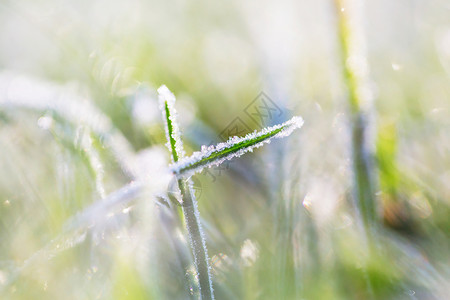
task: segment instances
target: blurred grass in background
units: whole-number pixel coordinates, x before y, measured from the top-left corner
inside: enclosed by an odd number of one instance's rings
[[[1,299],[184,299],[196,296],[194,273],[184,274],[182,264],[192,262],[185,235],[176,215],[153,193],[168,186],[170,178],[164,174],[169,158],[154,88],[165,83],[178,97],[177,107],[188,154],[220,139],[238,116],[247,132],[261,127],[245,110],[262,91],[278,106],[282,116],[265,119],[267,125],[301,114],[306,122],[300,132],[229,164],[196,177],[199,204],[207,237],[217,299],[445,299],[449,293],[450,159],[450,4],[446,1],[366,1],[362,17],[376,118],[377,199],[384,225],[376,235],[377,252],[367,255],[351,196],[351,138],[345,86],[342,76],[336,14],[333,1],[236,1],[217,3],[202,1],[132,1],[2,0],[0,4],[0,279]],[[109,196],[133,180],[138,183]]]

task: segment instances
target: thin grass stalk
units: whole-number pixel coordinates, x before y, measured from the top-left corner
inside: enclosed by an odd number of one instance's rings
[[[205,300],[214,299],[214,295],[206,244],[202,229],[198,207],[194,194],[193,185],[191,180],[178,179],[178,186],[180,190],[182,199],[182,209],[189,237],[192,250],[199,283],[200,299]],[[160,103],[165,123],[165,127],[168,144],[167,144],[172,156],[172,162],[175,163],[185,156],[178,125],[176,121],[176,112],[174,106],[175,98],[164,85],[158,91],[160,95]]]
[[[358,31],[361,27],[358,17],[361,3],[356,0],[334,0],[338,21],[338,35],[341,48],[341,57],[343,68],[343,75],[347,91],[351,117],[352,160],[353,172],[353,197],[356,202],[365,235],[367,259],[374,256],[375,229],[377,225],[377,214],[375,192],[376,188],[374,178],[375,170],[373,161],[374,155],[371,146],[375,144],[371,139],[370,132],[370,119],[372,112],[372,99],[368,84],[368,65],[364,50],[364,43],[361,35]],[[367,287],[368,296],[372,299],[376,298],[374,287],[375,279],[368,270],[367,261],[364,268],[364,275]]]
[[[193,187],[191,179],[185,182],[181,179],[177,181],[180,189],[183,200],[183,213],[189,235],[194,257],[194,262],[197,270],[201,299],[214,299],[214,296],[209,261],[206,244],[200,220],[198,205],[194,195]]]
[[[273,266],[274,292],[273,297],[278,297],[282,299],[290,299],[295,298],[295,275],[293,255],[293,221],[295,209],[292,197],[286,191],[286,178],[287,174],[286,155],[289,146],[285,144],[277,145],[276,150],[270,154],[270,159],[278,162],[276,167],[270,179],[277,192],[272,194],[272,202],[275,207],[275,222],[273,239],[276,243],[275,254],[272,262]]]
[[[352,144],[353,174],[354,183],[353,186],[353,194],[357,204],[367,236],[370,240],[371,233],[376,225],[377,215],[375,192],[375,184],[374,177],[375,171],[373,161],[372,141],[369,132],[371,112],[371,96],[369,88],[367,86],[368,77],[367,73],[367,60],[364,53],[364,48],[362,39],[356,30],[362,25],[357,22],[356,9],[357,1],[351,0],[334,0],[335,5],[338,18],[338,34],[341,50],[341,58],[343,66],[343,73],[348,95],[348,104],[350,108],[352,133],[351,132]]]

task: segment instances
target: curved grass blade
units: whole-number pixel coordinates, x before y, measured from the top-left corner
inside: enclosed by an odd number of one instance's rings
[[[202,171],[206,167],[218,166],[227,160],[231,160],[235,157],[239,157],[247,152],[251,152],[256,148],[261,147],[262,145],[270,143],[273,138],[282,138],[288,136],[296,129],[301,127],[304,123],[302,118],[297,115],[286,122],[281,124],[266,128],[258,132],[257,131],[248,134],[244,137],[239,137],[235,136],[230,138],[227,142],[221,143],[214,146],[202,147],[201,151],[195,152],[189,157],[187,157],[171,165],[171,171],[176,174],[182,176],[188,176]]]
[[[79,95],[68,87],[41,80],[7,71],[2,71],[0,74],[0,111],[11,109],[16,109],[27,110],[40,113],[48,114],[76,127],[84,127],[89,128],[93,136],[100,140],[112,154],[125,174],[133,179],[137,178],[136,168],[134,164],[134,149],[123,134],[116,128],[110,118],[103,113],[89,101]]]

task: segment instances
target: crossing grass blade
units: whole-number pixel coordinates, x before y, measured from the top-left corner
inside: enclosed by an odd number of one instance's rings
[[[201,151],[195,152],[189,157],[184,158],[171,165],[171,171],[180,176],[189,176],[195,173],[201,172],[206,167],[220,166],[224,161],[233,159],[262,146],[262,145],[270,143],[273,138],[281,138],[289,136],[294,130],[301,127],[304,123],[301,117],[296,116],[284,123],[266,128],[260,131],[256,131],[248,134],[244,137],[239,137],[235,136],[230,138],[227,142],[217,144],[217,145],[207,147],[203,146]]]

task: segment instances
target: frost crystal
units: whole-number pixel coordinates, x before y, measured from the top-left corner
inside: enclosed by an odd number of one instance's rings
[[[175,104],[176,98],[164,84],[158,90],[159,98],[159,102],[160,108],[163,114],[163,118],[165,123],[165,127],[166,137],[168,142],[166,145],[169,149],[172,154],[172,161],[177,162],[181,158],[185,156],[180,131],[177,120],[177,113],[175,108]]]
[[[302,118],[297,116],[284,123],[266,128],[258,132],[256,130],[252,133],[247,134],[245,137],[238,137],[236,136],[229,138],[228,142],[220,143],[214,146],[202,146],[201,151],[195,152],[189,157],[187,157],[171,165],[172,172],[178,175],[189,176],[195,173],[200,172],[206,167],[218,166],[225,161],[242,155],[247,152],[252,152],[254,148],[258,148],[265,144],[270,143],[273,138],[281,138],[289,136],[294,130],[301,127],[304,123]]]

